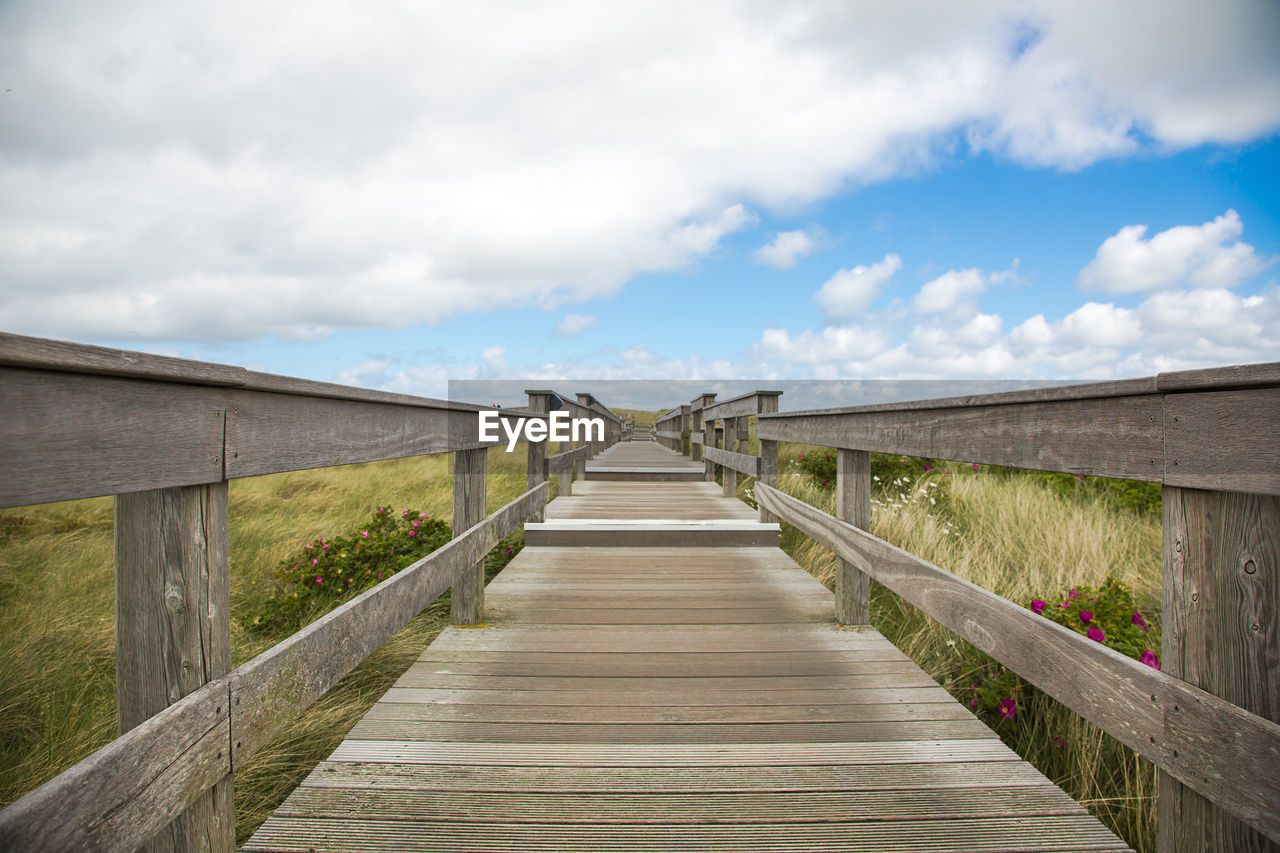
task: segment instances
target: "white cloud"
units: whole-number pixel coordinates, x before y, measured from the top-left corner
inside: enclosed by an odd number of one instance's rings
[[[857,326],[826,327],[819,333],[805,331],[794,338],[784,329],[770,329],[765,331],[761,341],[753,346],[753,353],[762,359],[789,362],[799,362],[812,365],[822,365],[853,361],[868,358],[882,351],[885,345],[883,337],[875,330]]]
[[[835,322],[856,319],[866,312],[869,306],[886,284],[902,267],[901,258],[895,254],[887,254],[882,260],[869,266],[859,264],[851,269],[842,269],[824,283],[814,297],[829,322]]]
[[[596,326],[597,320],[595,316],[571,313],[564,316],[555,328],[554,333],[560,337],[575,337],[583,332]]]
[[[1244,226],[1235,210],[1229,210],[1222,215],[1199,226],[1177,226],[1158,233],[1149,239],[1143,239],[1148,225],[1128,225],[1102,243],[1095,257],[1079,274],[1079,285],[1084,289],[1120,293],[1184,286],[1203,288],[1230,288],[1261,271],[1266,265],[1250,245],[1239,241]]]
[[[766,265],[778,270],[790,269],[796,265],[798,261],[811,253],[815,245],[813,239],[802,230],[778,232],[773,240],[756,251],[752,257],[755,263]]]
[[[1275,50],[1276,4],[1138,1],[1104,5],[1056,0],[982,0],[972,3],[662,4],[584,16],[578,3],[436,5],[236,2],[165,7],[128,0],[0,3],[0,73],[6,87],[0,129],[0,327],[39,335],[201,341],[322,335],[339,328],[402,327],[505,306],[553,307],[614,293],[636,274],[687,267],[766,211],[821,201],[844,188],[917,170],[958,137],[1020,162],[1070,168],[1144,147],[1162,150],[1256,138],[1280,126],[1280,55]],[[1029,29],[1037,34],[1025,51],[1011,48]]]

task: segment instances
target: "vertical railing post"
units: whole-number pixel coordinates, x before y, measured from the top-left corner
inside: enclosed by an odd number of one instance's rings
[[[548,441],[527,441],[527,468],[526,489],[532,489],[547,479],[545,470],[547,454]],[[546,414],[551,411],[551,401],[552,393],[548,391],[526,390],[528,397],[528,410]],[[529,520],[543,521],[542,514],[545,510],[540,510],[538,516]],[[569,494],[563,487],[564,479],[560,478],[562,486],[560,494]]]
[[[760,422],[757,417],[757,435],[759,447],[759,474],[758,481],[776,488],[778,484],[778,441],[760,438]],[[760,398],[759,413],[763,414],[778,412],[778,394],[772,394]],[[759,522],[770,523],[778,521],[777,517],[760,505],[759,510]]]
[[[704,415],[704,447],[715,447],[717,431],[715,427],[715,421],[710,419],[706,419]],[[716,465],[713,462],[706,458],[704,453],[704,481],[709,482],[714,482]]]
[[[1162,670],[1256,714],[1280,723],[1280,690],[1277,686],[1276,662],[1280,657],[1280,534],[1280,496],[1212,491],[1165,486],[1162,491],[1163,541],[1163,597]],[[1277,851],[1280,846],[1161,770],[1159,786],[1159,850],[1163,853],[1187,851]]]
[[[591,448],[590,454],[593,459],[597,455],[605,448],[605,442],[594,440],[588,441]],[[587,393],[577,393],[577,401],[582,407],[590,409],[591,395]]]
[[[691,431],[702,433],[704,442],[706,441],[706,427],[703,410],[715,400],[716,394],[702,394],[691,403],[691,412],[693,420]],[[691,444],[691,462],[703,461],[702,444]]]
[[[870,530],[870,494],[871,488],[870,455],[868,451],[839,448],[837,452],[837,517],[863,530]],[[837,556],[835,582],[836,621],[846,625],[865,625],[870,623],[870,578],[852,564]]]
[[[723,422],[724,447],[725,451],[736,451],[739,444],[739,437],[738,418],[725,418]],[[723,491],[724,496],[732,497],[736,495],[737,477],[737,470],[727,466],[721,466],[722,473]]]
[[[486,488],[487,447],[453,452],[454,466],[452,531],[455,538],[484,519],[486,507]],[[477,625],[483,623],[484,595],[484,559],[483,554],[478,562],[460,570],[453,583],[451,593],[451,624],[456,625]]]
[[[682,456],[689,455],[690,436],[691,432],[690,422],[691,416],[689,404],[684,404],[680,406],[681,411],[679,431],[680,435],[678,451]]]
[[[120,495],[115,498],[116,636],[116,688],[119,732],[125,733],[208,682],[226,674],[230,668],[228,520],[228,483],[224,481],[200,485],[165,488]],[[142,848],[149,851],[230,851],[235,849],[235,825],[231,775],[227,775]]]

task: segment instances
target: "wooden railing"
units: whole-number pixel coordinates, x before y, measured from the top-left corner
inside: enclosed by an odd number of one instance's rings
[[[451,589],[451,622],[476,625],[483,619],[484,555],[528,519],[541,519],[554,472],[568,491],[566,469],[619,439],[622,420],[587,394],[572,402],[550,392],[529,391],[529,409],[498,411],[507,423],[539,419],[557,405],[606,420],[605,439],[547,459],[545,442],[528,442],[528,490],[494,513],[485,515],[487,450],[493,443],[479,440],[478,406],[287,378],[227,366],[9,335],[0,336],[0,507],[115,495],[117,678],[120,737],[0,812],[0,850],[131,850],[150,841],[159,849],[234,849],[233,772],[296,716],[443,593]],[[231,671],[228,567],[228,481],[238,477],[439,453],[454,453],[453,540],[243,665]]]
[[[753,490],[761,511],[802,531],[837,554],[836,619],[844,625],[869,622],[869,578],[880,583],[1154,763],[1160,770],[1160,850],[1270,850],[1280,843],[1280,363],[1162,374],[1150,378],[978,396],[777,414],[760,391],[717,404],[701,397],[702,435],[692,435],[707,464],[707,478],[722,470],[727,494],[732,494],[737,473],[759,477]],[[1163,514],[1163,672],[1144,665],[870,535],[870,451],[1161,483]],[[823,512],[777,489],[778,441],[837,447],[837,516]],[[743,418],[755,412],[759,456],[743,454]],[[724,447],[717,447],[713,424],[724,421]]]

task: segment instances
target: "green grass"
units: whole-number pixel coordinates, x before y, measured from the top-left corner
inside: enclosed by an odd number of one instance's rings
[[[115,737],[112,510],[110,498],[3,511],[0,515],[0,663],[0,805],[7,804]],[[1020,604],[1075,584],[1098,585],[1110,573],[1133,588],[1149,614],[1159,611],[1160,527],[1158,516],[1119,509],[1100,497],[1066,495],[1033,477],[953,465],[951,473],[932,472],[923,482],[887,495],[873,508],[872,531],[880,537]],[[451,517],[451,477],[446,456],[438,456],[252,478],[231,483],[231,579],[234,664],[242,663],[284,637],[258,637],[239,624],[258,607],[278,563],[311,538],[350,533],[379,505],[417,508],[446,521]],[[376,701],[449,620],[444,599],[420,615],[263,749],[236,776],[237,835],[243,840]],[[1139,850],[1155,850],[1155,778],[1152,766],[1065,709],[1052,703],[1037,713],[1022,714],[1000,733],[1020,752]],[[974,677],[952,634],[880,587],[873,587],[873,624],[942,684],[960,696]],[[490,451],[488,505],[490,512],[525,490],[525,453],[519,447],[513,454]],[[791,461],[806,447],[782,445],[780,488],[828,512],[834,509],[833,489],[822,487]],[[784,525],[783,547],[804,567],[831,586],[835,562],[829,552]],[[932,503],[917,494],[920,488],[947,496]],[[751,482],[743,477],[739,493],[749,498]],[[1016,728],[1029,719],[1037,721],[1035,729]]]
[[[982,587],[1024,606],[1033,598],[1046,598],[1074,585],[1099,586],[1109,574],[1131,587],[1147,615],[1159,613],[1161,578],[1161,528],[1159,514],[1117,508],[1105,493],[1066,496],[1036,476],[1011,476],[1007,471],[949,464],[906,486],[879,488],[872,509],[871,533]],[[1156,778],[1153,765],[1072,712],[1041,695],[1016,718],[994,726],[1005,741],[1140,852],[1156,850]],[[955,696],[963,698],[976,678],[971,660],[957,636],[877,584],[872,585],[872,624]],[[780,488],[822,510],[834,514],[834,488],[825,488],[796,463],[797,454],[815,449],[785,444],[780,450]],[[802,566],[831,588],[834,583],[835,559],[831,552],[784,524],[781,546]],[[740,485],[740,494],[749,498],[750,482]]]
[[[114,584],[111,498],[101,498],[0,511],[0,673],[0,808],[61,772],[116,737],[114,682]],[[256,635],[244,628],[269,590],[276,565],[314,537],[349,534],[380,505],[418,509],[448,522],[452,513],[452,477],[447,454],[237,480],[230,485],[230,564],[233,666],[243,663],[285,637]],[[448,598],[441,599],[381,647],[235,774],[237,836],[242,840],[272,812],[294,786],[341,741],[343,735],[387,689],[448,622]],[[525,448],[514,451],[490,450],[486,504],[491,512],[525,491]]]

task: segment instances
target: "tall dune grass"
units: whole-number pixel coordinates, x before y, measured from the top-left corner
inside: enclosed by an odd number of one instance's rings
[[[0,808],[56,775],[115,738],[113,508],[110,497],[0,511],[0,646],[6,653],[0,656]],[[247,661],[285,637],[255,635],[242,627],[269,589],[275,567],[307,540],[353,532],[380,505],[420,510],[449,522],[452,514],[452,480],[449,457],[442,455],[281,474],[233,481],[230,486],[230,564],[233,666]],[[332,748],[448,623],[448,599],[441,599],[397,634],[236,772],[235,787],[238,838],[245,839]],[[525,451],[520,446],[510,455],[497,448],[489,452],[487,502],[490,512],[525,491]]]
[[[872,507],[872,534],[1024,607],[1034,598],[1049,598],[1074,585],[1098,586],[1110,575],[1130,586],[1149,615],[1159,611],[1161,576],[1161,530],[1159,516],[1118,509],[1100,499],[1070,499],[1057,494],[1030,477],[1009,477],[956,464],[904,485],[881,484]],[[1073,712],[1041,695],[1038,713],[1022,715],[1023,720],[1044,720],[1045,728],[1029,729],[1019,723],[999,732],[1011,746],[1139,851],[1156,850],[1156,776],[1151,764]],[[872,585],[872,624],[955,696],[964,695],[975,676],[954,634],[877,584]],[[797,454],[809,448],[784,445],[780,453],[780,489],[832,514],[835,510],[834,490],[815,481],[796,464]],[[834,585],[835,559],[831,552],[784,524],[782,545],[794,559],[830,588]]]

